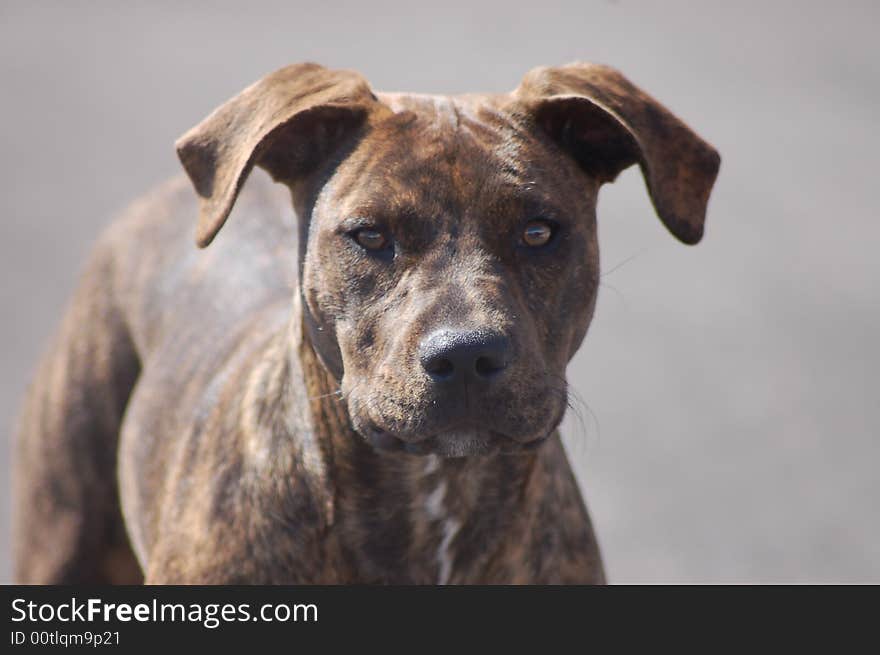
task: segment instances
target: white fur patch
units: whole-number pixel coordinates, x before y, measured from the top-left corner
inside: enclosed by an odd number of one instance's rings
[[[451,575],[454,555],[451,551],[451,544],[461,527],[461,522],[456,518],[449,516],[444,502],[447,489],[447,484],[445,480],[441,480],[436,487],[425,499],[425,507],[428,517],[435,521],[443,521],[442,538],[437,550],[436,557],[439,569],[437,584],[442,585],[447,584]],[[438,463],[434,463],[431,470],[436,470]],[[426,469],[431,466],[430,462]]]
[[[438,584],[443,585],[448,583],[452,571],[453,555],[450,551],[450,547],[461,526],[460,520],[450,517],[444,522],[443,534],[443,538],[439,547],[437,557],[440,568],[438,579]]]
[[[424,474],[429,475],[435,472],[439,469],[440,462],[440,458],[436,455],[429,455],[426,457],[426,461],[424,469]]]

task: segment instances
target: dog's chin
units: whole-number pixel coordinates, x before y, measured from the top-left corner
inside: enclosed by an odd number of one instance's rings
[[[433,455],[449,458],[519,453],[533,450],[546,441],[549,434],[543,437],[525,442],[518,441],[505,435],[489,430],[467,429],[450,430],[419,440],[407,440],[377,428],[366,430],[365,439],[377,450],[384,453],[403,453],[419,456]]]

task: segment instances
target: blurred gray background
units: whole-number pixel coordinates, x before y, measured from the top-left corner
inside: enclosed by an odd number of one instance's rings
[[[128,202],[179,170],[171,143],[221,101],[276,67],[303,60],[358,69],[379,89],[443,93],[510,90],[531,66],[583,60],[612,64],[672,109],[722,152],[723,161],[703,243],[693,249],[674,242],[653,214],[638,169],[631,169],[602,191],[599,209],[604,280],[591,334],[569,369],[571,383],[589,408],[566,420],[566,441],[595,520],[612,582],[880,582],[880,400],[878,392],[880,317],[880,203],[877,199],[880,101],[880,3],[610,1],[404,2],[4,2],[0,3],[0,308],[0,424],[7,435],[34,361],[55,325],[95,234]],[[5,492],[0,525],[0,580],[9,581],[9,500]],[[0,489],[9,489],[9,457],[3,451]]]

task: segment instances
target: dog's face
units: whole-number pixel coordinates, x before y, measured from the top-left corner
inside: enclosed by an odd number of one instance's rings
[[[322,186],[313,204],[302,282],[305,301],[321,330],[334,334],[342,362],[342,391],[355,429],[380,448],[447,455],[475,454],[530,446],[548,437],[561,420],[566,406],[565,366],[577,348],[589,323],[598,283],[598,259],[594,215],[596,184],[544,134],[519,124],[514,117],[493,110],[490,103],[403,98],[398,111],[373,127]]]
[[[562,419],[567,402],[565,368],[586,334],[595,304],[599,273],[595,210],[598,188],[630,163],[641,162],[657,209],[671,230],[687,243],[699,240],[706,201],[719,164],[715,153],[667,112],[610,69],[583,66],[535,71],[513,95],[442,98],[398,95],[375,97],[358,78],[310,66],[289,73],[313,81],[296,83],[288,73],[262,91],[253,86],[180,141],[181,159],[205,199],[199,241],[208,242],[219,228],[253,159],[291,187],[302,222],[300,283],[305,320],[317,353],[338,379],[355,430],[381,450],[459,456],[534,448],[552,433]],[[274,108],[256,129],[246,113],[261,113],[260,101]],[[222,147],[204,147],[213,138],[228,151],[245,153],[225,167]],[[584,87],[590,94],[572,94],[571,85]],[[227,134],[238,119],[241,134]]]

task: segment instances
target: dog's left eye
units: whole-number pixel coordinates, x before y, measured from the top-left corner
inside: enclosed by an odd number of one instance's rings
[[[525,227],[522,234],[522,240],[525,245],[529,247],[536,248],[546,245],[552,239],[554,232],[554,225],[548,221],[541,219],[536,219],[529,222]]]
[[[356,242],[365,249],[371,251],[381,251],[387,249],[390,244],[388,237],[381,231],[371,228],[359,228],[352,235]]]

